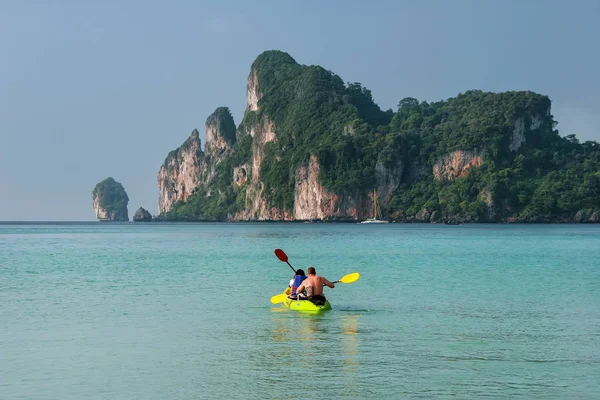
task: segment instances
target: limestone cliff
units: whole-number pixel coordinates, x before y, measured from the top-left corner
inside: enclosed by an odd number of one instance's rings
[[[446,179],[451,180],[456,178],[465,176],[469,168],[481,166],[483,160],[479,150],[475,149],[473,150],[465,151],[461,150],[455,151],[443,157],[433,165],[433,175],[438,180]]]
[[[439,159],[433,166],[433,174],[436,180],[441,181],[451,181],[466,176],[471,168],[478,168],[484,163],[485,159],[481,148],[475,148],[470,150],[458,150],[447,154]],[[515,118],[512,123],[512,129],[508,138],[508,150],[511,152],[518,152],[527,141],[528,136],[533,132],[537,131],[550,117],[550,106],[543,113],[525,112]],[[495,198],[492,190],[488,187],[482,187],[479,192],[478,198],[485,206],[481,213],[477,219],[481,221],[495,221],[498,215],[498,211]],[[451,215],[451,219],[462,220],[461,215]]]
[[[248,168],[250,168],[250,175],[251,179],[245,187],[245,198],[246,200],[244,210],[243,210],[231,218],[235,220],[286,220],[294,218],[289,212],[285,212],[279,207],[269,207],[263,196],[263,185],[261,181],[261,167],[264,157],[264,146],[268,143],[276,140],[273,123],[265,116],[262,120],[253,125],[249,125],[247,134],[252,138],[251,155],[251,165],[244,164],[236,167],[234,171],[234,181],[236,185],[241,186],[241,182],[247,182]],[[258,106],[249,103],[247,113]],[[253,98],[248,95],[248,98]]]
[[[250,73],[248,77],[247,90],[247,110],[255,112],[259,110],[258,105],[259,100],[262,98],[262,93],[260,93],[258,86],[258,74],[256,68],[252,68]]]
[[[228,108],[224,107],[218,107],[207,119],[205,124],[206,140],[206,149],[205,149],[207,156],[220,161],[223,155],[230,150],[236,140],[236,127],[232,117]]]
[[[317,156],[312,154],[307,166],[300,167],[297,171],[295,177],[294,220],[319,220],[328,219],[351,220],[362,220],[373,217],[374,199],[370,190],[357,190],[343,195],[339,195],[328,190],[319,182],[320,168]],[[377,196],[378,207],[386,208],[392,195],[397,188],[402,178],[403,164],[399,161],[392,169],[388,169],[382,163],[377,163],[375,168],[376,172],[374,186]]]
[[[232,218],[238,220],[246,220],[250,219],[259,220],[284,220],[293,219],[293,217],[289,212],[285,212],[279,207],[269,207],[263,196],[263,186],[261,180],[261,168],[265,153],[265,145],[276,140],[274,123],[270,120],[266,114],[262,118],[254,123],[250,122],[245,128],[246,132],[242,134],[250,135],[252,139],[251,154],[251,180],[245,189],[245,195],[246,201],[244,210]],[[252,70],[248,79],[247,96],[248,102],[245,114],[254,113],[259,110],[258,101],[262,96],[259,90],[259,85],[256,71]],[[239,166],[243,171],[245,171],[244,166]]]
[[[320,167],[316,155],[310,155],[309,165],[300,167],[297,171],[295,182],[294,219],[301,220],[317,220],[343,218],[356,219],[363,214],[360,202],[355,196],[350,196],[343,198],[334,193],[330,192],[321,185],[319,181]]]
[[[544,115],[527,113],[527,115],[518,117],[514,122],[514,129],[510,138],[509,151],[517,151],[527,140],[527,131],[534,131],[541,127],[545,119],[549,117],[551,112],[549,106]]]
[[[273,121],[265,113],[261,118],[257,118],[260,109],[259,102],[263,95],[260,88],[257,69],[252,66],[248,79],[246,91],[247,104],[244,116],[244,121],[238,132],[238,137],[245,136],[251,138],[251,150],[250,165],[246,163],[235,166],[233,173],[234,186],[243,188],[245,202],[243,209],[230,217],[229,220],[287,220],[294,219],[294,215],[280,207],[270,206],[264,197],[264,186],[261,180],[261,168],[265,154],[265,144],[276,141],[275,128]]]
[[[335,207],[338,197],[334,194],[327,191],[318,181],[320,169],[316,155],[311,155],[308,166],[303,166],[297,170],[295,182],[294,217],[301,220],[310,220],[323,219],[333,215]]]
[[[159,203],[159,212],[164,212],[170,210],[176,202],[181,201],[185,202],[192,192],[200,183],[203,176],[206,172],[206,165],[204,162],[204,155],[201,148],[201,143],[198,130],[194,130],[185,142],[177,149],[169,153],[158,173]]]
[[[255,118],[261,110],[259,101],[263,96],[257,70],[253,67],[248,77],[247,94],[247,106],[242,127],[243,132],[238,132],[238,136],[246,134],[252,138],[251,155],[251,179],[245,189],[245,198],[243,210],[230,217],[230,220],[316,220],[326,219],[359,220],[372,217],[373,203],[369,191],[356,190],[340,195],[327,190],[319,181],[320,167],[318,157],[314,154],[310,155],[308,163],[297,167],[293,175],[294,181],[293,207],[289,204],[270,205],[266,197],[261,172],[267,143],[277,142],[276,125],[264,112],[261,118]],[[376,188],[380,194],[379,204],[386,204],[402,178],[403,163],[398,161],[391,171],[381,164],[376,165]],[[233,185],[238,187],[247,181],[248,164],[234,167]],[[352,130],[352,126],[346,125],[343,130],[344,134]]]
[[[101,221],[129,221],[127,206],[129,199],[121,183],[115,181],[111,176],[96,184],[92,192],[93,202],[93,207],[97,218]]]
[[[400,100],[397,111],[381,111],[368,90],[359,83],[346,83],[336,74],[321,67],[300,65],[288,53],[267,50],[256,58],[247,77],[246,107],[242,121],[237,128],[227,107],[220,107],[205,121],[206,143],[203,152],[197,130],[167,157],[158,174],[160,219],[241,221],[252,220],[361,220],[373,217],[373,191],[377,193],[378,207],[384,218],[404,222],[477,221],[508,221],[597,220],[597,177],[594,170],[599,147],[561,138],[555,130],[548,97],[528,91],[493,93],[471,90],[444,101],[429,103],[410,98]],[[584,182],[588,188],[571,203],[546,199],[556,187],[574,191]],[[563,185],[554,185],[557,178],[568,182]]]
[[[205,151],[202,150],[199,132],[195,129],[187,140],[177,149],[169,153],[158,173],[159,201],[159,213],[169,212],[177,202],[186,202],[191,194],[201,186],[209,185],[214,176],[216,168],[228,155],[231,148],[236,141],[236,128],[228,107],[219,107],[207,119],[205,125],[206,146]]]
[[[377,198],[377,202],[386,205],[388,204],[404,177],[404,163],[401,159],[396,161],[393,165],[386,167],[379,161],[375,166],[375,186]],[[372,198],[369,198],[369,210],[373,210],[373,205]]]

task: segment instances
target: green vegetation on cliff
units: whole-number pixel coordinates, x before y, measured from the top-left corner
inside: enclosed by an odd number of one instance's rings
[[[107,213],[107,219],[118,221],[128,221],[128,212],[127,207],[129,199],[121,183],[115,181],[112,177],[108,177],[97,184],[92,191],[93,200],[97,202],[98,206]]]
[[[258,89],[263,95],[258,104],[259,112],[249,114],[255,121],[262,121],[264,116],[274,123],[277,140],[265,146],[265,158],[262,163],[260,175],[265,187],[266,196],[272,206],[283,207],[292,211],[294,202],[294,184],[295,172],[299,166],[307,164],[311,153],[317,154],[322,168],[320,176],[321,182],[327,189],[337,193],[369,188],[374,178],[378,152],[378,141],[374,140],[373,129],[380,125],[387,125],[392,117],[392,111],[384,112],[374,103],[370,92],[359,83],[345,84],[339,76],[318,66],[302,66],[286,53],[278,51],[269,51],[260,55],[252,65],[252,70],[257,71]],[[244,126],[249,125],[246,115]]]
[[[570,220],[581,209],[600,210],[600,146],[595,142],[579,143],[572,134],[563,139],[553,127],[555,123],[549,113],[550,101],[547,97],[530,92],[485,93],[480,91],[470,91],[447,101],[429,104],[407,99],[400,102],[399,109],[391,122],[391,130],[410,137],[418,152],[410,162],[427,167],[425,176],[404,182],[389,206],[391,212],[402,210],[408,215],[413,215],[421,209],[440,210],[446,215],[475,220],[493,220],[512,217],[525,221],[537,221]],[[430,175],[431,167],[444,155],[454,151],[479,149],[484,162],[480,168],[471,168],[466,176],[447,181],[434,181]],[[521,118],[525,140],[516,152],[509,147]],[[488,193],[492,204],[485,204],[482,193]],[[489,216],[490,208],[497,216]]]
[[[236,139],[236,127],[232,116],[228,107],[219,107],[206,119],[206,125],[215,127],[216,133],[220,136],[230,145],[234,143]]]
[[[237,138],[239,131],[236,127],[229,108],[225,107],[219,107],[206,119],[206,126],[212,129],[217,136],[223,138],[231,150],[222,155],[222,149],[214,149],[205,153],[199,149],[198,159],[211,165],[208,169],[212,177],[210,187],[203,185],[195,189],[193,194],[185,201],[176,202],[170,211],[161,215],[158,219],[191,221],[210,220],[225,220],[228,216],[242,209],[244,205],[245,196],[244,187],[234,189],[232,185],[234,168],[251,161],[252,155],[252,137],[248,134],[244,134]],[[170,153],[163,166],[167,165],[170,157],[178,157],[180,150],[187,150],[183,146]],[[251,167],[247,167],[247,180],[251,180]],[[194,140],[197,140],[197,131],[194,131]]]
[[[209,187],[202,187],[184,203],[177,204],[169,214],[173,219],[223,219],[245,208],[246,200],[244,186],[232,185],[234,168],[245,165],[250,182],[253,145],[250,129],[265,129],[265,121],[272,121],[277,140],[264,145],[260,174],[268,206],[293,210],[295,176],[299,167],[307,165],[311,154],[317,155],[320,166],[319,181],[326,189],[339,195],[366,193],[381,183],[381,172],[402,174],[396,179],[400,183],[387,204],[381,204],[384,215],[401,220],[412,220],[424,210],[444,217],[478,221],[498,221],[512,218],[524,221],[566,221],[582,215],[587,218],[600,209],[600,146],[595,142],[579,143],[575,136],[561,137],[555,127],[548,97],[528,91],[493,93],[472,90],[443,101],[428,103],[410,97],[400,100],[396,111],[382,111],[373,100],[371,92],[359,83],[345,83],[339,76],[321,67],[300,65],[289,54],[279,51],[268,51],[261,54],[252,65],[251,73],[256,73],[257,92],[261,94],[257,111],[247,111],[237,131],[237,141],[233,142],[232,127],[227,127],[227,136],[233,144],[231,152],[216,168],[215,177]],[[447,157],[461,157],[461,152],[471,156],[473,165],[456,167]]]

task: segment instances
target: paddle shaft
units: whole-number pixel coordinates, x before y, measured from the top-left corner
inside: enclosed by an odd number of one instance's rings
[[[287,263],[294,272],[296,275],[296,270],[292,267],[290,263],[286,260],[285,262]]]

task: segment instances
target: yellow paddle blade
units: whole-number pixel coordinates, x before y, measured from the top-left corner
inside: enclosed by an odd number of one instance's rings
[[[272,297],[271,298],[270,300],[272,304],[276,304],[285,301],[285,300],[287,296],[285,293],[281,293]]]
[[[357,272],[356,272],[346,275],[339,280],[341,282],[346,284],[354,282],[358,280],[360,276],[361,275]]]

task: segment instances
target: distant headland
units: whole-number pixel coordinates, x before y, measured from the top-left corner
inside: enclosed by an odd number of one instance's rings
[[[600,222],[600,146],[594,141],[580,142],[574,134],[563,137],[556,131],[549,97],[529,91],[516,91],[497,93],[470,90],[446,100],[429,103],[408,97],[400,100],[396,110],[381,110],[374,101],[370,91],[359,83],[347,83],[334,73],[319,66],[298,64],[288,53],[273,50],[261,53],[251,65],[246,92],[247,105],[242,121],[236,126],[228,107],[218,107],[205,122],[206,144],[203,152],[198,130],[194,129],[181,146],[168,154],[158,172],[159,214],[155,221],[333,221],[358,222],[372,217],[392,222],[524,222],[539,223],[562,222]],[[99,219],[127,220],[127,194],[114,180],[98,184],[94,191],[94,208]]]

